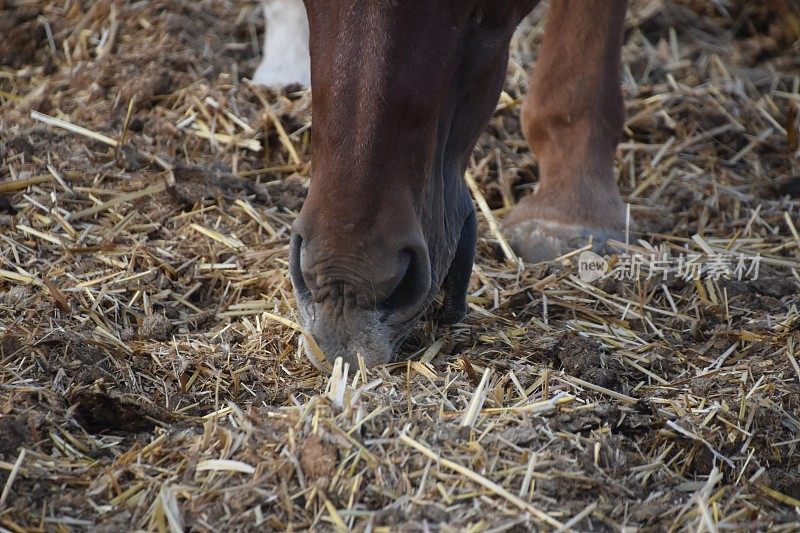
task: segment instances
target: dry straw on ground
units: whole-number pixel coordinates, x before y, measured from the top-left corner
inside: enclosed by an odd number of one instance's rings
[[[261,22],[253,2],[100,2],[0,0],[0,149],[0,528],[11,531],[144,530],[505,530],[799,530],[800,521],[800,335],[798,331],[800,180],[798,144],[800,6],[794,1],[722,2],[634,0],[627,26],[623,77],[628,119],[618,157],[619,182],[638,225],[650,235],[633,246],[648,255],[654,246],[706,254],[728,251],[763,257],[759,280],[580,281],[572,258],[522,269],[510,265],[482,209],[479,250],[465,323],[446,329],[424,320],[404,348],[413,360],[374,370],[336,368],[328,379],[297,355],[297,327],[286,268],[289,227],[301,204],[309,173],[309,94],[271,94],[242,80],[255,67]],[[518,131],[518,107],[542,31],[539,9],[515,38],[505,93],[469,170],[490,217],[499,218],[536,181],[537,166]]]

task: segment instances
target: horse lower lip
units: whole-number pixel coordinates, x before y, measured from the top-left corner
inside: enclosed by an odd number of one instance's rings
[[[419,315],[410,316],[406,313],[385,313],[373,306],[367,309],[351,306],[341,313],[334,311],[331,307],[314,303],[309,296],[296,295],[300,313],[299,320],[305,334],[309,334],[321,352],[326,361],[321,363],[315,359],[316,349],[310,345],[305,335],[301,336],[301,350],[315,367],[326,373],[331,369],[324,367],[339,357],[351,364],[358,364],[357,354],[361,354],[369,367],[391,362],[396,354],[399,343],[409,332],[411,323]]]

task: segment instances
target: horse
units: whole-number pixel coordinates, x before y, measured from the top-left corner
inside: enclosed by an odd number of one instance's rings
[[[321,350],[331,362],[338,357],[353,365],[360,354],[369,367],[393,361],[401,343],[441,289],[445,297],[440,321],[453,324],[464,318],[476,243],[476,215],[464,176],[473,147],[494,112],[506,73],[510,40],[519,22],[535,7],[539,0],[305,0],[266,0],[265,57],[254,81],[270,85],[310,83],[312,91],[312,174],[308,196],[292,228],[289,268],[302,326],[312,336],[303,340],[306,352]],[[620,85],[621,55],[627,0],[552,0],[541,47],[521,112],[522,131],[539,164],[540,178],[537,193],[523,198],[503,220],[503,231],[515,252],[528,263],[554,258],[590,238],[597,248],[610,239],[619,239],[625,225],[625,207],[614,179],[614,156],[624,125],[624,103]]]

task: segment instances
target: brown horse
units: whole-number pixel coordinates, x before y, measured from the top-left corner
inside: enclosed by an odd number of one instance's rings
[[[443,322],[459,321],[464,315],[476,239],[476,216],[463,176],[474,146],[495,108],[507,68],[509,41],[518,23],[536,4],[536,0],[306,0],[311,56],[313,171],[308,197],[292,230],[290,269],[302,322],[330,361],[339,356],[352,364],[360,353],[370,365],[390,362],[408,332],[442,287],[445,295]],[[618,233],[624,225],[624,205],[613,178],[613,156],[623,128],[624,112],[619,77],[626,0],[552,0],[543,44],[522,112],[523,131],[538,160],[541,178],[537,193],[522,200],[506,219],[504,229],[515,250],[528,262],[551,258],[591,235],[598,242]]]

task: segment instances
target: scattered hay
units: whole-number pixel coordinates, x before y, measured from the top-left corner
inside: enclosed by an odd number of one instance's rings
[[[503,530],[507,529],[796,530],[800,525],[799,213],[798,114],[800,99],[797,3],[634,0],[629,17],[623,75],[628,121],[618,156],[619,181],[636,222],[653,237],[629,245],[646,256],[661,248],[674,254],[730,252],[762,257],[760,280],[603,279],[590,284],[576,276],[576,255],[523,269],[511,266],[493,223],[536,184],[538,169],[519,132],[518,108],[542,29],[539,8],[515,38],[505,94],[469,169],[480,205],[481,236],[465,322],[446,329],[424,320],[403,348],[412,360],[372,370],[337,368],[329,380],[298,354],[298,331],[287,269],[288,231],[304,197],[309,175],[309,94],[269,94],[241,79],[257,65],[260,22],[257,3],[157,1],[134,3],[0,1],[6,17],[0,26],[0,147],[0,527],[13,531],[85,529],[432,529]]]

